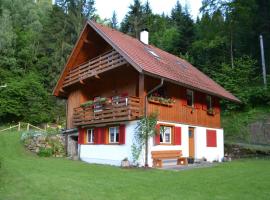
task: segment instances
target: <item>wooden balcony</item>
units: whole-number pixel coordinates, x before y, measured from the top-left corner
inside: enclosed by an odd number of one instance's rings
[[[103,103],[94,103],[93,105],[80,107],[74,109],[73,120],[73,122],[74,126],[78,126],[96,124],[101,123],[116,122],[133,120],[138,119],[141,115],[140,99],[138,97],[134,97],[128,96],[130,97],[121,97],[114,99],[109,102]]]
[[[114,50],[113,50],[103,54],[98,57],[92,59],[70,70],[64,80],[63,87],[66,87],[71,85],[75,83],[81,82],[86,79],[92,77],[93,77],[101,73],[112,69],[118,67],[127,63],[127,62],[119,53]]]

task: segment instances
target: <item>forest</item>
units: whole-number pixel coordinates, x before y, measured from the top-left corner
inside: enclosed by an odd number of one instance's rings
[[[127,11],[124,20],[119,22],[117,18],[117,11],[113,12],[111,19],[102,19],[98,14],[95,8],[95,0],[56,0],[54,4],[49,0],[0,0],[0,86],[7,85],[7,87],[0,87],[0,123],[7,123],[23,121],[35,124],[50,122],[62,123],[65,118],[65,101],[52,96],[52,92],[57,80],[86,20],[93,20],[138,38],[141,30],[147,28],[150,33],[150,44],[183,58],[190,62],[240,99],[243,104],[234,104],[223,100],[222,104],[224,113],[245,111],[255,107],[270,106],[270,76],[267,75],[268,88],[263,81],[259,38],[261,34],[264,40],[266,67],[269,75],[270,53],[270,0],[203,0],[199,18],[194,20],[191,16],[188,6],[182,5],[177,0],[169,15],[153,13],[150,3],[146,1],[134,0]]]

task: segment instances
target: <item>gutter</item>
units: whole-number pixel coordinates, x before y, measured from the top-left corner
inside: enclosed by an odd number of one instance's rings
[[[144,115],[147,116],[147,106],[148,96],[155,91],[163,86],[164,82],[164,78],[161,78],[161,80],[160,84],[155,87],[148,92],[145,97],[144,106],[145,111],[144,109]]]

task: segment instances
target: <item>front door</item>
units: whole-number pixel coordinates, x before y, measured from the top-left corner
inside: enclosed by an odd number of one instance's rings
[[[189,157],[195,158],[194,157],[195,153],[194,152],[194,128],[190,127],[189,128],[189,133],[188,131],[189,137]]]

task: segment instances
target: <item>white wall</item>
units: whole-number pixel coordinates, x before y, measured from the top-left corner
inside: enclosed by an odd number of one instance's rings
[[[216,160],[221,161],[224,156],[224,146],[223,133],[223,129],[214,129],[205,127],[195,126],[190,126],[193,127],[194,129],[194,141],[195,155],[195,159],[202,159],[203,157],[207,159],[207,161],[211,161]],[[154,143],[153,139],[150,139],[149,144],[149,152],[148,156],[149,158],[148,163],[149,161],[149,166],[153,166],[152,165],[151,151],[164,150],[182,150],[183,157],[188,157],[189,155],[189,139],[188,132],[190,125],[182,124],[168,123],[164,122],[160,121],[162,122],[158,122],[158,123],[171,125],[181,127],[181,145],[154,145]],[[212,130],[216,130],[217,136],[217,147],[207,147],[206,142],[206,131],[207,129]]]
[[[131,162],[132,158],[131,148],[134,131],[137,125],[137,121],[133,121],[131,122],[127,122],[126,125],[126,131],[125,140],[126,138],[125,144],[121,145],[108,145],[110,144],[102,145],[79,145],[80,151],[80,159],[87,162],[92,163],[107,164],[120,166],[122,160],[127,157]]]
[[[137,125],[137,121],[126,122],[126,140],[124,145],[80,145],[80,156],[81,160],[91,163],[107,164],[119,166],[124,158],[128,157],[129,160],[132,161],[132,156],[131,147],[133,139],[135,129]],[[200,159],[204,157],[209,161],[217,160],[221,161],[224,155],[223,134],[223,129],[212,129],[217,131],[217,147],[206,147],[206,129],[210,129],[205,127],[195,126],[191,126],[195,128],[194,137],[195,155],[195,159]],[[149,141],[148,163],[151,168],[152,166],[151,151],[164,150],[182,150],[183,156],[188,158],[189,154],[189,145],[188,130],[189,126],[185,124],[178,124],[162,122],[157,122],[159,123],[182,127],[181,128],[181,145],[154,145],[154,141],[152,137]],[[139,165],[142,166],[144,165],[144,148],[139,159]]]
[[[223,129],[214,129],[202,127],[196,127],[195,130],[195,158],[199,158],[200,159],[204,157],[205,158],[209,161],[211,162],[215,160],[221,161],[224,156],[224,144],[223,133]],[[217,147],[207,147],[206,142],[206,129],[212,130],[216,130]]]

